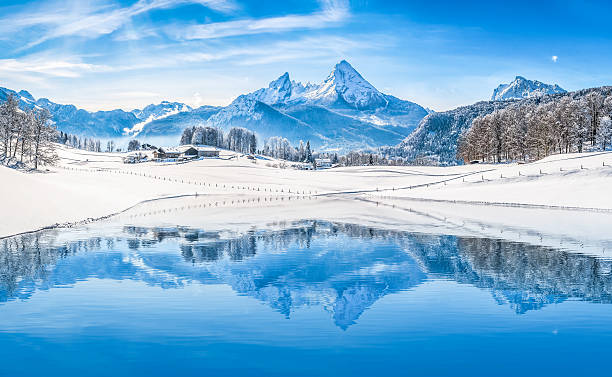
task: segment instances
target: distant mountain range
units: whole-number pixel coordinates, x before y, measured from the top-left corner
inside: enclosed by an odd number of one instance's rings
[[[165,102],[129,112],[121,110],[90,112],[68,105],[60,105],[45,99],[36,99],[26,91],[15,92],[9,89],[0,88],[0,100],[4,100],[10,94],[17,96],[23,108],[39,107],[49,110],[58,129],[73,134],[101,138],[137,137],[143,140],[153,137],[179,136],[186,127],[197,125],[217,127],[226,130],[232,127],[244,127],[253,130],[262,139],[274,136],[284,136],[293,143],[309,140],[316,149],[346,151],[352,149],[371,148],[398,143],[412,132],[429,111],[417,104],[382,93],[366,80],[346,61],[340,61],[321,84],[304,84],[290,80],[289,74],[285,73],[266,87],[238,97],[227,107],[204,106],[194,109],[183,103]]]
[[[191,108],[185,104],[173,102],[163,102],[157,105],[150,105],[141,110],[139,109],[128,112],[120,110],[89,112],[72,105],[64,105],[55,103],[45,98],[36,99],[28,92],[24,90],[18,92],[4,88],[0,88],[0,101],[5,101],[11,94],[18,99],[22,109],[42,108],[47,110],[51,113],[52,119],[59,130],[76,135],[101,138],[113,138],[136,135],[151,127],[154,122],[166,119],[173,115],[183,112],[192,112]]]
[[[28,91],[15,92],[9,89],[0,88],[0,102],[12,94],[18,98],[22,108],[40,107],[49,110],[56,125],[62,131],[83,136],[102,138],[137,138],[143,141],[160,138],[170,141],[178,138],[185,128],[195,125],[217,127],[226,131],[233,127],[245,127],[255,132],[262,140],[272,136],[283,136],[296,145],[300,140],[309,141],[317,150],[344,152],[355,149],[368,149],[386,146],[401,151],[402,155],[414,157],[429,156],[439,163],[455,163],[456,140],[476,116],[487,114],[519,99],[538,99],[567,92],[556,84],[552,85],[518,76],[511,83],[498,86],[494,91],[491,102],[482,102],[437,114],[417,104],[380,92],[345,60],[337,64],[321,84],[303,83],[290,80],[289,73],[285,73],[265,87],[238,97],[226,107],[206,106],[194,108],[179,102],[164,102],[128,112],[121,110],[90,112],[77,108],[73,105],[61,105],[44,98],[36,100]]]
[[[492,101],[500,101],[514,99],[518,99],[538,97],[546,95],[555,94],[566,93],[566,90],[557,85],[546,84],[535,80],[529,80],[520,76],[516,76],[515,80],[508,84],[501,84],[495,89],[491,98]]]

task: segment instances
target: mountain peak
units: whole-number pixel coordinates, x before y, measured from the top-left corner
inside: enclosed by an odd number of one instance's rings
[[[290,77],[288,72],[286,72],[277,79],[271,82],[270,81],[269,88],[272,89],[277,89],[289,86],[291,85],[291,82]]]
[[[345,60],[341,60],[340,62],[336,64],[334,69],[337,70],[351,70],[356,72],[356,71],[352,65],[347,61]]]
[[[269,83],[268,87],[260,89],[247,95],[248,99],[265,103],[269,105],[284,103],[289,100],[296,90],[300,89],[300,84],[291,81],[287,71],[278,78]]]
[[[36,101],[35,100],[33,96],[27,91],[26,90],[22,90],[18,92],[19,95],[24,98],[32,102]]]
[[[514,80],[508,84],[501,84],[495,89],[491,98],[492,101],[500,101],[512,99],[517,99],[537,97],[547,95],[561,93],[566,93],[566,91],[557,84],[546,84],[540,81],[527,79],[522,76],[516,76]]]
[[[374,109],[384,107],[388,104],[384,95],[378,91],[375,87],[362,77],[360,73],[349,63],[344,59],[337,64],[324,82],[315,90],[306,94],[310,101],[319,102],[325,104],[339,104],[344,103],[357,109]]]
[[[328,77],[325,82],[332,80],[338,84],[345,85],[352,83],[359,84],[370,88],[376,90],[370,83],[365,80],[357,70],[349,63],[345,59],[336,64],[336,65]]]

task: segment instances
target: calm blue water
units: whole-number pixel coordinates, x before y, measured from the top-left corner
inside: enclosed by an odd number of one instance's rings
[[[272,231],[253,231],[243,234],[177,227],[155,228],[111,227],[95,232],[76,229],[41,233],[0,241],[0,376],[371,376],[386,375],[417,376],[611,376],[612,324],[612,261],[539,246],[497,240],[384,231],[355,225],[303,221]]]

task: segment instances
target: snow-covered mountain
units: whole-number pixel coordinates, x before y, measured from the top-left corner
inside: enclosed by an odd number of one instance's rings
[[[326,79],[320,84],[302,83],[290,80],[289,73],[285,73],[264,88],[239,96],[227,107],[205,106],[195,109],[178,102],[164,102],[128,112],[121,110],[90,112],[77,108],[73,105],[61,105],[46,99],[36,99],[26,91],[16,92],[9,89],[0,88],[0,101],[12,94],[18,98],[23,108],[41,107],[49,110],[56,125],[62,131],[83,136],[103,138],[138,137],[142,141],[154,137],[178,137],[187,126],[206,125],[227,130],[233,127],[245,127],[255,131],[261,140],[274,136],[284,136],[294,143],[309,140],[313,146],[318,149],[346,151],[350,149],[372,148],[398,143],[412,132],[429,111],[418,105],[380,92],[357,72],[348,62],[343,60],[335,66]]]
[[[287,72],[277,79],[271,82],[267,88],[263,88],[247,95],[246,96],[250,99],[259,101],[269,105],[285,104],[300,97],[305,93],[314,89],[316,86],[310,83],[304,84],[290,80],[289,73]]]
[[[175,136],[180,134],[184,128],[195,122],[200,122],[206,119],[193,119],[193,115],[189,118],[193,121],[188,124],[180,116],[175,119],[183,128],[177,129],[166,123],[165,129],[160,129],[158,122],[176,115],[184,115],[193,113],[194,109],[182,103],[165,101],[159,104],[153,104],[141,109],[136,109],[130,112],[118,110],[90,112],[71,105],[64,105],[55,103],[45,98],[36,99],[28,92],[23,90],[19,92],[10,89],[0,88],[0,101],[5,101],[9,95],[15,96],[18,100],[22,109],[31,109],[35,107],[49,110],[53,121],[58,129],[68,133],[90,137],[107,138],[134,137],[142,134],[159,136],[170,134]],[[196,112],[196,117],[204,112]],[[213,107],[215,113],[220,109]],[[211,107],[205,106],[208,111]]]
[[[340,107],[348,106],[360,110],[373,110],[386,107],[388,103],[386,97],[360,75],[347,61],[343,60],[335,66],[331,73],[320,86],[304,94],[303,98],[307,103],[325,106]]]
[[[183,103],[163,101],[159,104],[153,104],[146,106],[143,110],[136,109],[131,112],[141,121],[130,128],[125,128],[124,133],[128,135],[137,135],[144,129],[146,125],[156,120],[163,119],[182,112],[189,112],[193,110],[191,107]]]
[[[142,128],[136,135],[139,139],[143,139],[151,137],[175,137],[181,134],[185,128],[203,124],[209,117],[220,111],[223,107],[209,106],[201,106],[201,107],[193,109],[189,111],[184,111],[160,117],[144,124]]]
[[[106,137],[120,137],[125,128],[130,128],[141,121],[134,114],[120,110],[90,112],[80,109],[73,105],[64,105],[55,103],[45,98],[35,99],[29,92],[25,91],[16,92],[12,90],[4,88],[0,88],[0,101],[4,101],[10,95],[15,96],[18,100],[22,109],[31,109],[35,107],[45,109],[50,112],[52,120],[59,130],[69,133],[84,136],[105,138]]]
[[[525,105],[534,106],[545,103],[557,102],[567,97],[575,100],[585,98],[592,93],[597,93],[604,97],[612,94],[612,87],[600,87],[565,93],[534,97],[509,101],[483,101],[470,105],[447,111],[430,114],[422,120],[416,130],[398,145],[387,149],[389,155],[405,157],[410,160],[417,160],[421,163],[427,163],[445,165],[453,165],[461,162],[457,160],[457,147],[459,138],[469,130],[474,119],[511,106],[520,106]]]
[[[312,145],[317,148],[331,150],[345,150],[357,148],[372,148],[391,143],[395,144],[412,131],[421,119],[427,115],[429,111],[418,105],[380,92],[368,82],[346,61],[340,61],[321,84],[304,84],[291,80],[289,74],[285,73],[266,87],[238,97],[231,104],[209,118],[206,124],[224,129],[237,126],[242,126],[253,130],[262,138],[273,136],[283,136],[296,143],[300,140],[310,140]]]
[[[500,101],[514,99],[519,99],[537,97],[552,94],[566,93],[566,90],[565,90],[556,84],[552,85],[543,83],[535,80],[529,80],[520,76],[516,76],[515,80],[508,84],[500,84],[494,91],[491,100],[494,101]]]

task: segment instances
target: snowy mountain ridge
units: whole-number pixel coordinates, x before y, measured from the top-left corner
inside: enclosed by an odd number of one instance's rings
[[[341,105],[348,105],[356,109],[376,109],[387,106],[388,102],[384,94],[380,93],[375,87],[366,80],[346,61],[342,60],[333,69],[327,78],[320,84],[302,83],[291,80],[288,71],[272,82],[266,87],[245,95],[250,99],[256,100],[270,105],[307,104],[326,106]],[[241,95],[236,100],[242,101]]]
[[[300,140],[310,140],[314,147],[330,150],[340,150],[374,148],[390,143],[396,143],[408,135],[429,112],[419,105],[380,92],[357,72],[347,61],[344,60],[335,65],[331,72],[321,84],[302,83],[290,80],[289,73],[285,73],[265,87],[250,93],[238,96],[232,103],[206,120],[208,126],[224,129],[237,126],[249,128],[263,138],[274,136],[284,136],[295,144]]]
[[[413,131],[421,120],[430,112],[419,105],[380,92],[346,61],[342,60],[334,66],[329,75],[319,84],[303,83],[291,80],[289,73],[285,73],[265,87],[239,96],[226,107],[204,106],[194,109],[183,103],[166,101],[130,111],[120,110],[89,112],[72,105],[62,105],[43,98],[36,100],[30,93],[23,91],[18,93],[8,89],[0,89],[0,101],[12,94],[18,98],[23,109],[38,107],[47,109],[59,130],[80,136],[102,138],[116,138],[137,137],[143,141],[155,137],[178,138],[185,128],[197,125],[205,125],[226,130],[233,127],[245,127],[255,132],[261,141],[273,136],[285,137],[292,143],[309,140],[313,147],[324,150],[347,151],[353,149],[368,149],[386,145],[397,144]]]
[[[78,108],[73,105],[64,105],[55,103],[45,98],[36,99],[28,92],[24,90],[17,92],[10,89],[0,88],[0,102],[5,101],[11,94],[18,100],[22,109],[30,109],[34,108],[45,109],[49,111],[53,121],[59,130],[72,134],[93,137],[124,137],[129,136],[133,137],[137,136],[155,122],[178,114],[192,112],[194,109],[184,103],[164,101],[158,104],[151,104],[142,109],[137,109],[127,112],[119,109],[115,110],[91,112]]]
[[[375,87],[366,80],[346,61],[344,59],[336,65],[330,74],[323,83],[314,90],[305,93],[303,97],[307,102],[322,105],[333,105],[338,103],[338,101],[342,101],[358,109],[375,109],[385,107],[388,103],[384,95],[378,91]]]
[[[551,85],[535,80],[529,80],[521,76],[517,76],[510,84],[501,84],[495,89],[491,98],[492,101],[500,101],[514,99],[532,98],[552,94],[566,93],[566,91],[557,84]]]
[[[141,121],[130,128],[126,128],[123,130],[125,135],[136,136],[149,124],[154,121],[166,118],[173,115],[183,112],[189,112],[194,109],[184,103],[163,101],[158,105],[153,104],[146,106],[143,110],[137,109],[131,111]]]
[[[250,99],[259,101],[269,105],[285,104],[300,97],[306,93],[317,87],[310,83],[304,84],[295,81],[291,81],[288,72],[286,72],[277,79],[271,82],[267,88],[262,88],[252,93],[245,95]]]

